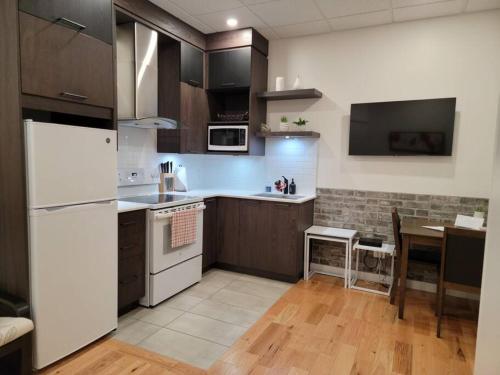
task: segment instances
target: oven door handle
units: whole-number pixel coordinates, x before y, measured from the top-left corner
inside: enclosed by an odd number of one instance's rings
[[[163,220],[172,217],[174,212],[170,212],[172,213],[159,213],[155,214],[154,219],[155,220]],[[185,211],[190,211],[194,210],[197,211],[202,211],[207,207],[204,205],[191,209]],[[184,211],[180,211],[178,212],[182,212]]]

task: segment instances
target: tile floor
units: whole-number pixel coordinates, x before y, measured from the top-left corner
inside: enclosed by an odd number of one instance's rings
[[[204,369],[209,367],[251,326],[290,288],[292,284],[214,269],[205,273],[200,283],[195,285],[157,306],[151,309],[140,307],[119,318],[118,328],[114,335],[115,339],[121,340]]]

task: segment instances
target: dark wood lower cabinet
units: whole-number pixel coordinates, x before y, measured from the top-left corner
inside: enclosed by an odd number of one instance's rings
[[[209,198],[204,200],[205,207],[203,218],[203,247],[202,266],[204,271],[208,270],[212,266],[216,263],[217,259],[217,198]]]
[[[145,271],[146,249],[146,211],[143,210],[120,213],[118,216],[119,225],[118,226],[118,307],[119,311],[136,302],[145,295]]]
[[[222,268],[290,282],[296,282],[302,277],[303,269],[303,256],[304,230],[313,224],[313,200],[301,204],[242,199],[224,198],[218,198],[217,221],[218,242],[217,265]]]
[[[239,200],[231,198],[218,198],[217,207],[217,262],[219,263],[231,265],[238,265],[239,255],[238,244],[239,246],[239,230],[240,226],[239,221],[240,217],[239,208]]]

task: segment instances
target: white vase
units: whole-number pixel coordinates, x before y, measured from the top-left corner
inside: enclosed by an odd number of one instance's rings
[[[289,129],[289,123],[285,122],[280,122],[280,131],[288,131]]]
[[[284,77],[282,77],[278,76],[277,78],[276,76],[276,91],[282,91],[286,88],[285,87]]]
[[[293,87],[294,90],[301,89],[302,89],[302,83],[299,75],[298,74],[294,82],[292,87]]]

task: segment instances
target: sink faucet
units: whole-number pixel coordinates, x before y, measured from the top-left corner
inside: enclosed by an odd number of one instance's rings
[[[284,189],[284,194],[288,194],[289,192],[288,179],[284,176],[282,176],[284,181],[285,186]]]

